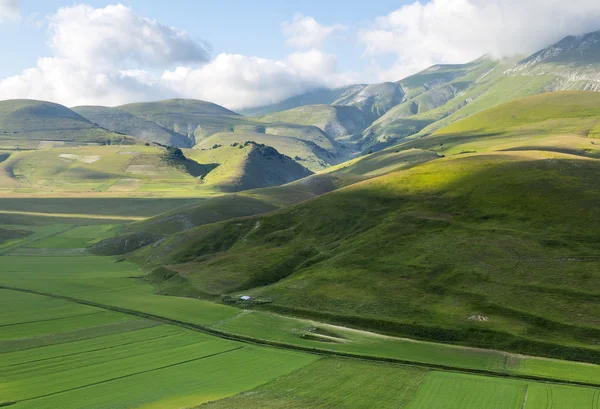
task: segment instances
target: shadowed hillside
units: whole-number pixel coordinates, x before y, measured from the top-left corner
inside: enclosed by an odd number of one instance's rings
[[[132,257],[150,266],[166,265],[202,294],[225,295],[248,294],[273,300],[267,308],[406,336],[556,356],[567,353],[584,360],[594,348],[600,328],[596,320],[599,295],[594,292],[600,252],[596,235],[600,218],[598,213],[600,162],[587,156],[561,153],[550,147],[529,147],[536,137],[524,136],[507,152],[501,139],[486,140],[487,132],[477,138],[488,143],[486,152],[454,155],[361,182],[284,210],[248,219],[204,225],[163,239],[159,244],[139,251]],[[543,95],[498,108],[503,113],[520,112],[534,124],[560,117],[564,128],[551,127],[545,137],[560,138],[562,129],[574,130],[599,118],[593,107],[600,94],[564,94]],[[476,117],[455,125],[460,134],[477,133],[479,124]],[[494,116],[503,122],[499,110],[480,114]],[[453,132],[452,128],[439,132],[439,137]],[[516,114],[513,125],[524,123]],[[547,113],[540,113],[539,107],[548,107]],[[548,344],[562,345],[554,351]],[[532,106],[531,113],[522,106]]]
[[[48,102],[29,100],[8,100],[0,102],[0,146],[9,149],[21,148],[26,149],[34,149],[38,147],[69,144],[76,144],[94,143],[98,144],[123,143],[134,143],[133,139],[111,132],[92,123],[73,111],[61,105]]]

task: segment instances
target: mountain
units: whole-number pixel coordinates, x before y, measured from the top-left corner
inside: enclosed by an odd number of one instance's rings
[[[238,191],[285,184],[308,176],[313,173],[289,157],[278,152],[275,148],[252,141],[241,143],[234,143],[227,146],[216,146],[211,149],[201,151],[195,150],[189,151],[188,155],[200,163],[219,164],[218,168],[204,176],[204,183],[217,186],[226,191]]]
[[[291,109],[306,105],[311,105],[334,104],[336,100],[348,98],[362,91],[368,85],[357,84],[339,88],[332,89],[324,88],[315,89],[305,93],[288,98],[278,103],[260,107],[241,110],[240,113],[247,116],[258,116]]]
[[[415,102],[420,107],[419,98],[409,99],[402,105],[395,107],[366,130],[364,135],[370,146],[384,146],[395,143],[413,135],[417,137],[429,134],[453,122],[497,105],[531,95],[562,90],[579,90],[600,91],[600,31],[576,37],[570,36],[524,59],[507,59],[499,61],[483,58],[467,64],[468,71],[450,82],[433,87],[431,91],[420,96],[429,98],[434,94],[442,95],[439,101],[429,106],[427,110],[407,109],[406,104]]]
[[[142,118],[138,117],[118,108],[114,108],[99,106],[82,106],[78,107],[74,107],[73,110],[90,121],[103,127],[121,133],[134,136],[143,141],[150,142],[156,142],[165,145],[183,147],[190,147],[191,143],[188,137],[162,127],[155,123]]]
[[[303,124],[300,120],[294,123],[286,122],[282,117],[274,117],[270,120],[244,117],[217,105],[197,100],[176,99],[163,101],[123,105],[115,108],[92,106],[75,107],[73,109],[91,121],[114,131],[135,136],[142,140],[182,148],[208,149],[215,145],[245,144],[248,140],[275,147],[282,154],[289,156],[312,171],[318,171],[346,160],[356,153],[349,147],[336,141],[337,134],[331,136],[321,128],[309,121]],[[357,126],[351,124],[353,131],[359,135],[363,127],[362,122]],[[324,105],[326,111],[335,109]]]
[[[407,138],[417,138],[430,134],[447,125],[486,109],[531,95],[547,92],[566,90],[600,91],[600,31],[578,36],[570,36],[526,58],[508,58],[496,60],[486,56],[465,64],[437,65],[394,83],[350,86],[346,88],[329,92],[319,91],[314,94],[315,98],[301,96],[284,101],[280,107],[292,107],[291,112],[311,112],[321,110],[320,106],[324,104],[354,107],[363,114],[360,120],[364,128],[361,135],[353,135],[354,148],[364,152],[382,149],[402,141]],[[273,113],[274,108],[264,108],[270,113],[267,118],[282,116],[286,121],[315,125],[324,130],[327,125],[318,115],[284,115],[280,112]],[[342,95],[332,102],[330,97],[336,92]]]
[[[418,147],[437,150],[437,158],[363,181],[276,212],[192,228],[176,234],[160,244],[138,250],[131,258],[156,266],[168,265],[177,277],[203,294],[224,295],[249,294],[274,301],[262,308],[411,337],[554,356],[569,352],[583,354],[594,349],[600,326],[595,320],[598,296],[597,257],[600,190],[598,186],[600,143],[600,93],[568,92],[541,95],[499,106],[418,140],[409,141],[394,148],[398,153]],[[487,318],[479,322],[470,318],[480,316]]]
[[[104,127],[117,131],[133,135],[149,142],[167,143],[173,146],[179,147],[190,148],[194,146],[198,140],[213,133],[230,130],[236,125],[245,122],[240,115],[218,105],[204,101],[184,99],[173,99],[161,101],[129,104],[113,108],[103,107],[74,107],[73,110]]]
[[[375,84],[369,85],[360,90],[349,95],[344,95],[332,103],[336,105],[352,106],[357,108],[364,114],[366,122],[371,123],[395,106],[399,104],[403,101],[405,95],[405,91],[399,84],[390,82]]]
[[[342,140],[351,139],[355,136],[360,135],[367,125],[367,121],[362,111],[353,106],[325,105],[308,105],[289,110],[261,116],[256,119],[260,121],[273,123],[284,122],[317,127],[331,137],[337,140]]]
[[[0,144],[5,148],[17,148],[32,149],[44,144],[48,146],[62,144],[109,143],[113,142],[126,143],[134,143],[133,139],[109,131],[96,125],[68,108],[58,104],[47,102],[31,100],[6,100],[0,102]]]

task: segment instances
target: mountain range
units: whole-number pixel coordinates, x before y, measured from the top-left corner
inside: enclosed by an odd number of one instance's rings
[[[434,66],[399,81],[368,85],[358,84],[336,89],[320,89],[296,96],[271,106],[245,110],[242,115],[210,102],[181,99],[129,104],[116,107],[84,106],[70,108],[39,101],[0,101],[0,133],[2,147],[12,149],[33,149],[42,146],[140,142],[189,149],[193,157],[202,157],[198,152],[246,144],[250,142],[271,147],[311,172],[319,172],[370,152],[374,152],[407,140],[417,140],[461,119],[506,102],[541,93],[564,90],[600,90],[600,31],[577,37],[568,37],[528,57],[497,60],[485,56],[465,64]],[[212,164],[223,164],[228,155],[223,148],[218,155],[211,155]],[[219,180],[228,179],[223,173],[225,166],[216,171]],[[243,186],[262,187],[271,184],[242,183]],[[274,179],[273,175],[262,179],[289,181],[289,176]],[[220,185],[227,191],[237,188]],[[215,179],[214,175],[207,174],[206,180]],[[295,172],[298,177],[307,173]]]

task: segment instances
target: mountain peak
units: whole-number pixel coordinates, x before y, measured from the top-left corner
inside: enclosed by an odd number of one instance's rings
[[[596,31],[577,36],[568,36],[559,41],[520,61],[512,71],[518,71],[535,67],[542,64],[554,63],[563,65],[576,66],[600,63],[600,31]]]

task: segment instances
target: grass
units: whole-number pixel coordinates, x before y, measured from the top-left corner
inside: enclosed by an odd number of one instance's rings
[[[195,196],[203,195],[202,190],[210,192],[210,188],[203,187],[201,181],[178,166],[173,166],[161,160],[165,149],[157,147],[135,146],[89,146],[73,148],[55,148],[14,153],[0,165],[8,180],[2,184],[2,192],[16,194],[78,194],[89,195],[94,193],[115,196],[172,195]]]
[[[200,406],[199,409],[236,408],[260,409],[283,408],[295,409],[316,408],[372,408],[377,401],[377,407],[382,409],[393,408],[406,408],[407,403],[413,398],[425,376],[425,370],[332,359],[322,359],[287,376],[280,378],[254,390],[212,403]]]
[[[597,254],[593,233],[597,218],[593,204],[598,194],[594,176],[598,171],[597,161],[555,153],[513,152],[449,157],[349,187],[285,211],[253,219],[195,228],[164,242],[141,259],[172,266],[201,291],[219,294],[244,293],[273,299],[273,310],[303,315],[318,310],[313,317],[406,336],[543,355],[551,350],[545,344],[561,344],[570,348],[594,348],[596,294],[589,291],[596,277]],[[586,360],[584,351],[565,350],[555,357]],[[480,314],[490,317],[487,323],[470,322],[469,317]],[[543,283],[554,277],[562,284],[551,289]],[[527,186],[528,195],[521,194]]]
[[[64,106],[47,102],[28,100],[8,100],[0,102],[0,146],[11,149],[22,148],[35,148],[43,141],[54,141],[78,144],[93,143],[133,143],[132,139],[106,130],[95,125]]]
[[[327,192],[371,178],[411,167],[438,158],[435,153],[418,150],[406,150],[388,149],[335,166],[323,172],[283,186],[258,189],[209,198],[194,204],[161,214],[144,221],[127,225],[121,235],[115,239],[101,243],[94,251],[100,254],[119,254],[130,251],[169,235],[199,226],[236,218],[251,216],[268,212],[312,199]],[[226,148],[200,152],[212,154]]]
[[[264,115],[257,118],[261,122],[285,122],[297,124],[317,126],[332,138],[343,139],[360,134],[366,127],[366,121],[364,115],[358,108],[351,106],[311,105],[307,105],[280,112]]]
[[[425,378],[423,385],[419,389],[415,397],[407,407],[407,409],[413,409],[443,407],[445,409],[519,409],[523,407],[526,384],[518,381],[506,380],[438,372],[429,372]]]
[[[14,403],[17,408],[59,407],[64,408],[96,407],[127,408],[134,406],[169,408],[187,407],[218,398],[224,398],[255,387],[314,362],[318,357],[299,353],[248,346],[183,329],[155,323],[132,316],[78,304],[61,299],[0,289],[1,296],[0,335],[0,404]],[[46,264],[38,270],[58,287],[69,288],[67,277],[70,271],[78,271],[79,278],[70,280],[81,281],[83,272],[90,274],[90,264],[81,256],[69,268],[56,262],[57,270],[51,268],[55,257],[46,257]],[[6,257],[2,257],[2,266],[15,274],[26,275],[33,264],[19,266]],[[206,320],[210,307],[196,304]],[[108,265],[100,270],[103,280],[107,279]],[[87,290],[76,284],[70,289],[85,292]],[[43,285],[48,290],[54,289],[49,285]],[[78,233],[87,234],[82,227]]]
[[[523,409],[569,408],[570,409],[579,409],[598,408],[600,393],[599,390],[570,387],[552,385],[534,384],[528,386],[527,399]]]
[[[391,407],[412,407],[418,399],[439,400],[441,395],[430,396],[432,390],[445,394],[451,389],[456,396],[447,399],[464,402],[465,385],[482,385],[482,395],[490,387],[507,402],[514,391],[506,381],[452,374],[441,380],[422,369],[338,359],[319,360],[319,356],[242,344],[131,316],[33,294],[0,290],[0,325],[5,322],[0,341],[1,395],[6,402],[17,402],[14,407],[80,407],[83,401],[90,407],[132,407],[165,408],[192,407],[208,401],[218,407],[370,407],[376,399]],[[223,331],[297,346],[449,366],[591,382],[597,382],[597,367],[585,366],[586,373],[575,363],[547,361],[548,367],[539,364],[535,358],[518,357],[501,353],[404,340],[261,312],[249,312],[200,300],[154,295],[151,286],[136,278],[141,272],[137,266],[108,257],[14,256],[9,252],[0,258],[0,284],[32,289],[211,327]],[[55,235],[86,240],[96,227],[103,235],[115,226],[83,226],[56,229]],[[323,334],[338,341],[328,343],[302,336],[310,333]],[[467,398],[493,409],[495,402],[473,394]],[[362,390],[356,386],[372,385]]]
[[[109,406],[116,409],[133,407],[154,408],[172,408],[189,407],[204,402],[227,397],[258,386],[276,377],[284,375],[311,362],[314,358],[292,353],[246,347],[216,356],[139,373],[123,378],[87,386],[51,396],[18,403],[15,408],[32,408],[47,407],[78,408],[83,401],[90,408],[101,408]]]
[[[206,149],[210,149],[216,146],[222,146],[214,152],[198,153],[192,154],[193,157],[202,157],[201,155],[208,156],[209,160],[213,161],[219,157],[222,157],[237,151],[226,148],[236,144],[244,144],[245,142],[252,141],[275,148],[278,152],[291,158],[296,160],[301,165],[314,172],[324,169],[333,164],[336,164],[346,159],[345,156],[337,159],[324,149],[313,143],[295,137],[278,135],[272,135],[264,133],[238,132],[222,132],[214,134],[198,143],[194,149],[199,150]]]

